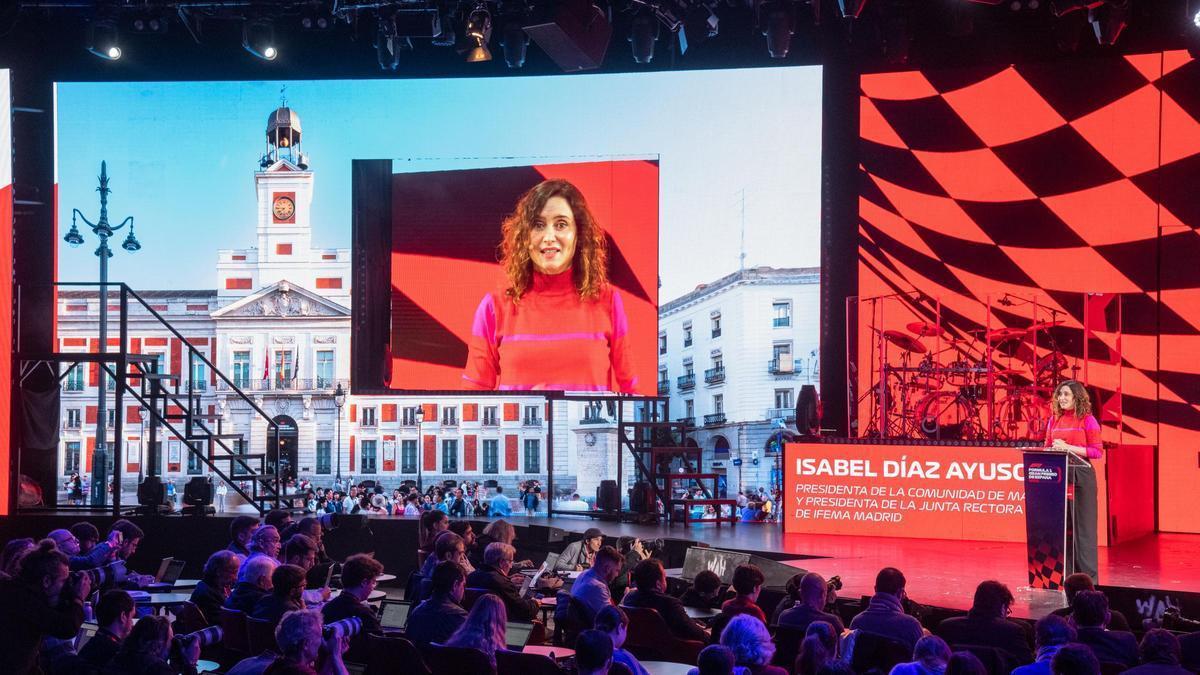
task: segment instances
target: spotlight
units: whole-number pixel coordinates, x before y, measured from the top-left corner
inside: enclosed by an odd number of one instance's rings
[[[653,14],[643,11],[634,16],[628,40],[631,44],[634,61],[639,64],[649,64],[654,56],[655,45],[659,38],[660,28],[658,21]]]
[[[1098,42],[1103,46],[1113,46],[1129,23],[1130,0],[1109,0],[1104,4],[1089,10],[1089,18]]]
[[[302,29],[308,31],[325,31],[332,27],[333,20],[330,14],[317,5],[312,5],[303,10],[301,15],[300,24]]]
[[[276,45],[273,24],[265,20],[252,20],[243,23],[242,45],[245,50],[258,58],[269,61],[275,60],[279,54]]]
[[[161,16],[152,14],[139,14],[134,17],[129,25],[135,33],[146,34],[154,33],[163,34],[167,32],[168,20],[165,16]]]
[[[759,24],[762,34],[767,38],[767,47],[771,58],[781,59],[786,57],[790,50],[791,39],[795,31],[795,15],[793,5],[788,0],[771,0],[760,6]]]
[[[851,19],[856,19],[860,17],[867,3],[867,0],[838,0],[839,8],[843,17]]]
[[[500,43],[503,50],[506,65],[510,68],[517,69],[522,68],[526,60],[529,38],[517,20],[511,20],[505,24]]]
[[[493,58],[487,45],[491,40],[492,24],[491,15],[485,3],[479,2],[468,16],[466,23],[465,36],[471,46],[467,54],[467,62],[473,63],[489,61]]]
[[[119,45],[119,37],[116,23],[107,19],[96,19],[89,24],[88,31],[89,36],[87,51],[103,59],[114,61],[120,59],[122,55],[122,51]]]
[[[380,68],[385,71],[389,70],[394,71],[398,69],[399,59],[397,40],[395,33],[395,26],[392,20],[386,17],[379,17],[375,44],[377,52],[377,58]]]
[[[1192,18],[1194,25],[1198,28],[1200,28],[1200,7],[1198,7],[1194,14]]]

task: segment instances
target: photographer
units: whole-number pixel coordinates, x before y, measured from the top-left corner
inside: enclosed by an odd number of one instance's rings
[[[135,625],[116,655],[103,672],[107,675],[135,673],[142,675],[192,675],[196,673],[195,665],[199,657],[200,641],[192,640],[182,645],[172,654],[173,633],[169,619],[163,616],[143,616]]]
[[[116,541],[115,558],[120,561],[127,561],[136,553],[141,540],[145,537],[143,530],[129,520],[121,519],[114,522],[110,528],[107,541],[111,542]],[[153,583],[156,579],[151,575],[144,575],[128,572],[122,585],[127,588],[138,589]]]
[[[285,614],[275,630],[275,636],[280,655],[266,654],[245,659],[228,671],[228,675],[260,675],[277,672],[308,673],[323,675],[347,675],[348,671],[342,659],[348,642],[333,631],[323,638],[321,616],[316,610],[297,610]]]
[[[99,669],[108,665],[118,652],[123,642],[133,629],[136,606],[131,596],[126,591],[114,589],[105,592],[101,595],[96,610],[96,614],[99,630],[84,646],[79,652],[79,658],[86,665]]]
[[[16,578],[0,580],[0,650],[7,668],[16,673],[36,672],[36,661],[43,637],[48,635],[60,639],[74,638],[83,621],[83,600],[91,591],[90,581],[83,575],[69,573],[67,556],[57,549],[52,540],[44,540],[22,558]]]
[[[812,623],[818,621],[825,621],[834,627],[836,634],[841,634],[844,630],[841,619],[835,614],[826,612],[825,608],[830,605],[829,597],[835,593],[834,586],[829,583],[820,575],[814,572],[809,572],[801,577],[798,587],[797,600],[793,606],[779,615],[777,623],[804,630]]]

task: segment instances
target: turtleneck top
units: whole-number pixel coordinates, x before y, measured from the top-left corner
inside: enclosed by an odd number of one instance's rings
[[[1069,444],[1086,448],[1088,459],[1097,459],[1103,456],[1103,448],[1101,440],[1101,428],[1095,417],[1087,414],[1081,421],[1073,411],[1068,411],[1056,418],[1051,418],[1047,426],[1046,445],[1050,446],[1054,440],[1060,438]]]
[[[534,270],[531,287],[517,303],[502,289],[490,292],[483,298],[475,312],[463,379],[465,388],[484,390],[544,390],[634,392],[637,382],[629,353],[628,322],[619,293],[609,285],[594,300],[581,299],[574,283],[572,269],[550,276]]]

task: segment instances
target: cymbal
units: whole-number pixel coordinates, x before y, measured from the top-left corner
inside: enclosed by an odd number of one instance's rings
[[[884,339],[907,351],[914,353],[925,353],[927,350],[926,346],[904,332],[896,330],[884,330],[883,335]]]
[[[906,328],[914,334],[923,337],[928,337],[942,335],[945,333],[945,329],[938,325],[925,322],[912,322],[907,324]]]
[[[1022,337],[1027,333],[1026,329],[1006,327],[995,329],[987,333],[987,340],[990,342],[998,342],[1020,337]]]
[[[1064,322],[1060,320],[1054,320],[1052,321],[1043,321],[1032,324],[1026,329],[1029,331],[1045,330],[1063,324]]]

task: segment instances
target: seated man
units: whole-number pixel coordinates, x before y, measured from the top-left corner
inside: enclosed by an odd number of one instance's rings
[[[612,641],[613,649],[613,663],[623,665],[629,669],[631,675],[649,675],[648,671],[642,665],[635,656],[622,648],[626,640],[629,621],[627,614],[617,606],[608,605],[599,611],[595,619],[595,630],[606,633]]]
[[[1111,615],[1108,608],[1107,597],[1100,591],[1082,591],[1077,594],[1074,604],[1073,620],[1076,626],[1079,642],[1090,647],[1098,660],[1102,663],[1119,663],[1131,667],[1138,664],[1138,647],[1135,637],[1131,632],[1110,630],[1106,628]]]
[[[704,609],[715,609],[721,604],[719,597],[722,584],[721,577],[714,572],[706,569],[696,574],[691,586],[680,597],[683,606]]]
[[[588,528],[584,533],[582,539],[569,543],[560,554],[553,571],[581,571],[591,566],[593,557],[603,544],[603,532],[597,528]]]
[[[231,541],[227,549],[245,557],[251,555],[248,546],[254,529],[258,527],[259,521],[257,518],[245,515],[239,515],[234,518],[230,525],[230,531]]]
[[[59,550],[69,556],[71,571],[96,568],[109,563],[114,554],[119,536],[116,532],[110,533],[110,539],[98,545],[93,545],[86,554],[82,553],[81,543],[77,536],[67,529],[58,529],[49,533],[47,537],[55,542]]]
[[[466,585],[466,578],[460,566],[454,562],[444,561],[434,567],[431,577],[431,595],[412,610],[405,629],[406,637],[413,642],[422,643],[444,643],[464,622],[468,613],[461,605]]]
[[[84,619],[83,600],[90,592],[90,580],[85,576],[73,576],[69,574],[69,559],[49,540],[43,540],[37,547],[27,552],[20,561],[16,578],[0,579],[0,653],[5,671],[23,673],[35,670],[41,644],[47,636],[63,640],[75,637]]]
[[[915,648],[915,644],[924,634],[924,630],[917,619],[904,613],[903,601],[907,598],[905,590],[906,579],[901,571],[895,568],[888,567],[879,571],[875,584],[875,594],[871,597],[868,608],[852,619],[850,628],[885,637],[905,644],[911,649]]]
[[[273,525],[262,525],[254,530],[249,543],[250,554],[246,557],[248,561],[260,556],[266,556],[278,562],[279,555],[281,548],[281,540],[279,532]]]
[[[316,565],[319,555],[319,549],[315,541],[308,535],[297,533],[291,536],[283,546],[282,553],[285,563],[298,566],[306,572],[308,583],[321,584],[325,581],[324,575],[315,575],[311,573]],[[328,601],[331,596],[331,591],[327,585],[323,585],[319,588],[306,589],[303,593],[306,606],[313,606]],[[313,576],[320,576],[318,580],[313,580]]]
[[[118,652],[124,639],[128,636],[133,627],[136,614],[136,605],[128,592],[118,589],[112,589],[102,593],[96,607],[96,619],[99,631],[79,650],[79,659],[87,666],[97,669],[104,669]]]
[[[722,606],[722,615],[730,617],[743,613],[752,615],[765,624],[766,618],[764,613],[757,603],[765,577],[759,568],[752,564],[741,564],[736,567],[732,579],[731,585],[736,593],[735,597],[724,602]]]
[[[143,530],[137,525],[126,519],[119,519],[111,525],[107,537],[108,542],[118,538],[115,533],[119,533],[119,542],[116,546],[115,555],[116,559],[127,562],[136,552],[145,535]],[[127,572],[122,586],[133,589],[143,588],[155,582],[155,578],[151,575],[144,575]]]
[[[809,572],[802,577],[799,584],[798,601],[790,609],[786,610],[779,615],[779,625],[784,625],[804,630],[812,623],[816,621],[825,621],[834,627],[836,634],[840,635],[845,630],[842,621],[836,614],[829,613],[824,611],[827,603],[828,586],[825,579],[820,575],[814,572]]]
[[[342,567],[342,593],[325,604],[321,610],[326,624],[353,617],[361,618],[362,630],[351,639],[346,659],[350,661],[365,662],[368,658],[366,634],[382,634],[382,628],[375,609],[368,602],[371,592],[375,590],[378,576],[383,573],[383,565],[367,554],[358,554],[348,557]]]
[[[202,576],[189,599],[203,614],[208,625],[215,626],[220,624],[220,609],[224,604],[237,580],[242,558],[237,554],[226,549],[213,553],[203,567]]]
[[[510,545],[499,542],[492,542],[484,551],[483,564],[467,577],[467,587],[483,589],[498,596],[505,604],[509,621],[532,621],[538,615],[538,604],[535,599],[522,597],[516,584],[509,578],[515,555],[515,548]]]
[[[1181,648],[1179,639],[1168,630],[1157,628],[1146,632],[1140,644],[1141,665],[1126,671],[1132,675],[1187,675],[1191,672],[1181,666]]]
[[[305,571],[298,566],[285,564],[277,567],[271,575],[272,591],[260,599],[249,616],[255,619],[270,622],[276,626],[286,613],[307,608],[302,595],[305,588]]]
[[[596,630],[584,630],[577,639],[575,646],[575,658],[577,675],[607,675],[613,662],[613,645],[611,639],[606,633]]]
[[[661,562],[652,558],[641,562],[634,568],[633,575],[634,590],[628,593],[621,604],[628,607],[655,609],[661,616],[674,636],[682,639],[708,641],[708,634],[688,616],[680,600],[666,594],[666,574]]]
[[[288,511],[281,509],[272,509],[264,516],[263,524],[271,526],[276,528],[277,532],[282,533],[292,524],[292,516]]]
[[[317,672],[321,675],[343,675],[348,672],[343,661],[344,644],[335,633],[325,638],[322,633],[322,617],[318,611],[305,609],[291,612],[284,615],[275,631],[275,638],[279,654],[269,651],[257,656],[244,659],[228,671],[226,675],[260,675],[269,670],[274,673],[310,673]],[[318,657],[323,657],[318,671]]]
[[[980,583],[976,589],[972,606],[967,616],[947,618],[938,625],[936,633],[954,648],[964,645],[988,646],[1007,652],[1019,665],[1030,664],[1034,659],[1029,640],[1029,636],[1024,626],[1008,619],[1014,598],[1008,587],[997,581],[988,580]]]
[[[77,538],[81,555],[87,555],[100,542],[100,534],[97,528],[91,523],[86,521],[82,521],[70,526],[69,531]]]
[[[1014,669],[1012,675],[1049,675],[1051,670],[1051,663],[1055,655],[1063,645],[1076,641],[1077,637],[1075,629],[1063,618],[1055,614],[1050,614],[1037,621],[1035,628],[1036,657],[1033,663]]]
[[[603,608],[613,605],[609,586],[621,571],[624,560],[614,547],[604,546],[595,554],[592,567],[581,573],[571,588],[571,596],[580,602],[588,611],[589,617],[594,618]]]
[[[428,556],[420,572],[421,579],[418,589],[418,600],[423,600],[429,597],[431,590],[431,579],[434,568],[442,562],[453,562],[463,568],[464,575],[468,573],[468,563],[466,557],[465,543],[460,536],[447,530],[439,533],[435,538],[433,555]]]
[[[260,556],[242,564],[239,571],[237,583],[232,590],[224,603],[224,607],[241,611],[248,615],[252,613],[258,602],[272,590],[272,575],[278,563],[271,558],[264,556]]]
[[[1067,607],[1054,610],[1054,614],[1068,619],[1072,614],[1074,601],[1079,592],[1096,590],[1092,579],[1087,573],[1075,573],[1066,577],[1063,583],[1063,587],[1067,602]],[[1108,625],[1108,629],[1115,630],[1130,631],[1131,627],[1126,617],[1119,611],[1110,609],[1111,618]]]
[[[1062,646],[1052,659],[1050,671],[1054,675],[1101,675],[1100,663],[1090,648],[1083,644],[1075,643],[1070,643]]]

